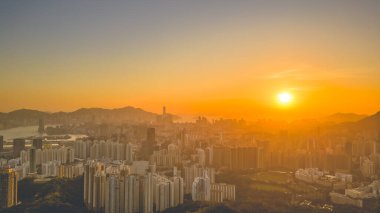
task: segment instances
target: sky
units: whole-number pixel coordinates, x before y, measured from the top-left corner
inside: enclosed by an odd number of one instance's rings
[[[300,0],[278,1],[177,0],[143,1],[75,1],[67,0],[25,1],[3,0],[0,5],[0,112],[6,112],[21,108],[28,108],[46,111],[72,111],[82,107],[118,108],[130,105],[159,113],[164,104],[171,113],[182,115],[201,115],[251,119],[281,117],[289,118],[316,117],[339,112],[350,112],[364,114],[371,114],[380,111],[380,1],[331,0],[309,1]],[[293,102],[287,105],[280,105],[276,99],[277,94],[286,91],[293,95]]]

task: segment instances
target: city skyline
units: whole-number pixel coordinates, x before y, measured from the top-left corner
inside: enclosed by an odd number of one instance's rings
[[[184,1],[175,2],[167,1],[153,2],[145,1],[108,4],[101,2],[34,2],[22,3],[3,0],[0,4],[0,27],[5,30],[0,37],[0,75],[0,94],[2,101],[0,112],[7,112],[21,108],[28,108],[51,112],[60,111],[71,111],[84,107],[118,108],[130,105],[158,113],[163,105],[167,105],[171,113],[181,115],[198,115],[253,119],[274,117],[290,119],[320,117],[339,112],[348,112],[371,115],[380,110],[379,60],[380,46],[380,3],[376,1],[323,1],[315,2],[293,1],[211,1],[192,3]],[[278,104],[277,96],[286,91],[294,97],[289,105]]]
[[[260,212],[361,213],[380,212],[380,0],[196,0],[56,1],[26,1],[2,0],[0,7],[0,213],[38,212],[103,213],[119,213]]]

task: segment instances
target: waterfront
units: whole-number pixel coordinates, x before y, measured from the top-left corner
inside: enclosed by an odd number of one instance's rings
[[[24,127],[19,127],[2,130],[0,130],[0,135],[4,136],[4,141],[6,141],[6,145],[3,146],[6,148],[10,148],[12,147],[13,139],[17,138],[21,138],[30,139],[34,137],[44,137],[44,141],[52,145],[56,145],[61,142],[65,143],[66,142],[70,142],[74,141],[79,138],[83,138],[87,137],[86,135],[78,134],[53,135],[42,134],[38,133],[38,126],[22,126]],[[55,126],[53,125],[48,125],[51,126]]]
[[[20,127],[17,127],[8,129],[0,130],[0,135],[2,135],[3,136],[5,141],[11,141],[16,138],[24,138],[36,136],[40,136],[40,134],[38,132],[38,126],[24,126]]]

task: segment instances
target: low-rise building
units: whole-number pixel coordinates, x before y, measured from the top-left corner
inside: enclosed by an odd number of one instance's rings
[[[364,201],[368,199],[379,199],[380,197],[380,180],[373,181],[373,182],[367,186],[357,187],[359,188],[347,189],[345,190],[345,194],[335,193],[337,192],[331,192],[330,195],[331,201],[334,203],[344,205],[351,205],[356,206],[361,208],[363,207],[365,202]]]

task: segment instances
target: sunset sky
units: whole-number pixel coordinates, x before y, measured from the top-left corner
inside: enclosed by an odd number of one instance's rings
[[[70,111],[83,107],[117,108],[130,105],[158,113],[165,104],[170,112],[182,115],[196,115],[219,116],[250,119],[277,116],[291,118],[323,116],[338,112],[350,112],[370,114],[380,111],[380,1],[351,0],[285,1],[190,0],[115,2],[101,1],[25,1],[3,0],[0,4],[0,112],[6,112],[21,108],[28,108],[49,111]],[[286,105],[279,104],[275,97],[283,91],[293,94],[292,102]]]

